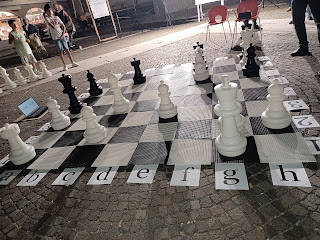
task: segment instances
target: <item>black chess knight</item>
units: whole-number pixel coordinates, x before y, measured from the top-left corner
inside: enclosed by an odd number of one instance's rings
[[[89,90],[90,96],[97,96],[102,94],[103,92],[102,87],[97,84],[94,77],[93,73],[89,70],[87,70],[87,78],[90,83],[90,87]]]
[[[255,60],[255,56],[256,56],[255,52],[255,48],[251,45],[253,44],[251,42],[250,45],[247,50],[247,62],[243,68],[242,67],[243,75],[249,78],[252,77],[259,77],[259,72],[260,68],[257,64]]]
[[[142,83],[146,82],[146,76],[143,75],[140,68],[140,60],[136,60],[135,57],[133,61],[131,61],[131,64],[134,68],[135,72],[133,80],[134,80],[134,85],[138,84],[142,84]]]
[[[71,75],[66,75],[62,74],[62,77],[61,77],[57,80],[62,84],[64,88],[63,93],[68,94],[70,102],[69,110],[71,114],[77,114],[81,112],[82,106],[75,95],[76,87],[72,85],[71,79]]]

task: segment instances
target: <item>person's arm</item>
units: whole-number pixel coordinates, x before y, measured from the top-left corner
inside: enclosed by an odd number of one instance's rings
[[[16,40],[18,39],[16,38],[10,33],[9,34],[9,44],[11,44]]]
[[[47,17],[45,17],[45,21],[48,27],[51,27],[53,29],[56,27],[52,24],[50,22]]]
[[[65,15],[68,19],[68,21],[72,22],[72,19],[69,14],[65,11],[63,11],[64,17]]]
[[[64,37],[65,32],[66,34],[66,27],[65,26],[59,17],[57,17],[58,21],[58,24],[59,22],[61,29],[62,27],[62,33],[60,37],[61,41]]]

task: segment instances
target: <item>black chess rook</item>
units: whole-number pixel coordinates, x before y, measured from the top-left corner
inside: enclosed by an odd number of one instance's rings
[[[243,74],[245,76],[249,78],[254,77],[259,77],[259,72],[260,68],[257,64],[255,60],[255,56],[256,56],[255,52],[255,48],[251,45],[253,44],[251,42],[250,45],[247,50],[247,61],[246,65],[242,68]]]
[[[102,94],[103,92],[102,87],[97,84],[96,81],[96,80],[93,74],[90,70],[87,70],[87,79],[90,83],[90,87],[89,90],[90,96],[98,96]]]
[[[81,112],[82,106],[75,95],[76,87],[72,85],[71,79],[71,75],[66,75],[62,74],[62,77],[61,77],[57,80],[62,84],[64,88],[63,93],[67,94],[69,96],[70,104],[69,108],[68,108],[71,114],[77,114]]]
[[[142,84],[142,83],[146,82],[146,76],[143,75],[140,68],[140,60],[136,60],[136,59],[135,57],[133,61],[131,61],[131,64],[134,68],[135,73],[134,75],[133,82],[134,80],[134,85],[138,84]]]

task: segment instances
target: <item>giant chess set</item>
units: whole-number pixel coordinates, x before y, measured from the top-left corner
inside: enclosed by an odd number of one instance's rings
[[[0,137],[8,140],[11,147],[11,153],[1,161],[2,178],[11,171],[17,171],[10,177],[18,175],[21,170],[31,170],[31,174],[38,172],[44,175],[54,169],[61,169],[65,175],[73,171],[80,175],[84,168],[97,168],[96,172],[109,168],[116,172],[118,167],[132,165],[137,172],[146,167],[156,171],[158,164],[173,165],[185,174],[191,169],[197,169],[200,176],[201,165],[209,165],[216,164],[216,171],[227,163],[244,169],[244,163],[269,163],[272,170],[272,164],[287,164],[293,168],[300,165],[303,170],[302,162],[316,162],[313,155],[319,152],[319,138],[304,138],[299,129],[320,126],[311,115],[300,115],[299,111],[309,108],[303,101],[297,99],[292,88],[285,86],[289,83],[273,66],[269,58],[265,56],[256,57],[255,49],[246,37],[247,29],[242,32],[245,48],[242,58],[217,58],[212,62],[207,62],[203,54],[203,45],[198,43],[194,46],[195,58],[194,63],[187,63],[179,66],[167,65],[160,69],[147,69],[142,74],[139,60],[134,59],[131,63],[135,71],[124,74],[110,74],[107,79],[95,80],[93,73],[88,70],[87,77],[90,84],[89,92],[76,97],[76,87],[72,85],[71,75],[62,75],[59,79],[63,87],[63,92],[69,97],[70,105],[68,110],[62,112],[56,100],[49,98],[47,104],[48,110],[52,116],[52,120],[39,129],[42,133],[23,142],[18,135],[20,130],[18,124],[6,124],[0,131]],[[9,183],[7,178],[0,184],[5,185]]]

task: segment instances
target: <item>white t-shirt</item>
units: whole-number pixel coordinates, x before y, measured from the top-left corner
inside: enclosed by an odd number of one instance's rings
[[[52,39],[55,40],[60,39],[61,36],[63,32],[62,27],[61,29],[60,24],[63,25],[63,23],[59,17],[57,16],[54,16],[50,17],[45,17],[45,21],[49,29]],[[51,27],[54,26],[54,28]]]

